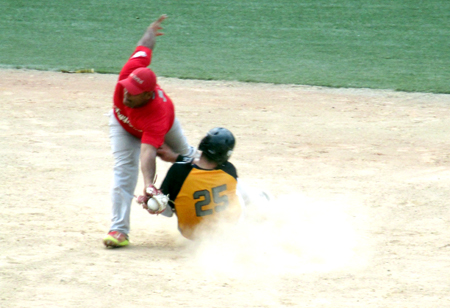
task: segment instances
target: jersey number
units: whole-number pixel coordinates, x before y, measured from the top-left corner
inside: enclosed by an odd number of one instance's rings
[[[203,198],[203,200],[196,202],[195,205],[196,215],[199,217],[205,216],[213,214],[215,209],[215,212],[220,212],[226,209],[229,203],[228,196],[224,195],[220,195],[221,192],[226,191],[227,187],[226,184],[220,186],[212,188],[213,201],[217,205],[212,209],[203,209],[203,207],[209,205],[211,202],[211,196],[209,190],[204,190],[196,191],[193,195],[195,200]]]

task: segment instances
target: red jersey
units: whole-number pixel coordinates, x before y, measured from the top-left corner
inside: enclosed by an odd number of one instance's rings
[[[174,106],[171,100],[158,85],[156,85],[154,95],[152,99],[142,107],[136,108],[129,108],[123,104],[124,93],[124,89],[122,85],[117,83],[114,94],[114,100],[113,108],[114,114],[121,125],[126,131],[140,139],[142,143],[149,144],[157,148],[163,144],[165,136],[172,126],[175,118],[174,111]],[[147,67],[151,63],[152,50],[143,46],[138,46],[120,72],[118,81],[126,78],[136,69],[142,67]]]

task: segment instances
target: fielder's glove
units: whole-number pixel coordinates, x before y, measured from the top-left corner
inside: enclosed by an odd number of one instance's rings
[[[137,202],[142,205],[144,209],[145,209],[151,214],[159,214],[163,212],[166,208],[169,201],[169,197],[165,195],[151,183],[144,191],[144,195],[138,197]]]

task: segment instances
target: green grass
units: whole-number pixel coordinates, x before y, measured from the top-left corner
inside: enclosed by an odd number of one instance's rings
[[[150,22],[165,12],[170,16],[164,23],[166,34],[158,39],[152,66],[158,75],[169,77],[315,85],[338,87],[364,87],[423,92],[450,93],[450,0],[372,0],[350,0],[346,1],[320,0],[280,0],[174,1],[140,1],[82,0],[38,1],[2,0],[0,15],[0,66],[50,70],[69,70],[92,68],[99,72],[117,73]]]

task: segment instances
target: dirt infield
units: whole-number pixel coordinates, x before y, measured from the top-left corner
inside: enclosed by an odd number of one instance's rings
[[[440,95],[359,89],[332,89],[302,86],[183,80],[160,78],[159,82],[175,102],[177,113],[190,142],[196,144],[206,131],[215,126],[226,126],[237,136],[237,146],[232,158],[241,178],[251,187],[268,189],[275,197],[273,204],[251,209],[253,217],[245,227],[230,230],[226,235],[213,241],[194,243],[183,239],[176,229],[176,219],[149,215],[136,205],[132,211],[131,246],[120,249],[105,249],[100,241],[109,228],[110,208],[109,191],[112,175],[112,157],[109,146],[107,116],[117,75],[73,74],[20,70],[0,70],[0,163],[1,167],[0,196],[2,211],[0,218],[0,307],[333,307],[422,307],[450,307],[450,95]],[[162,180],[169,165],[158,160],[158,183]]]

